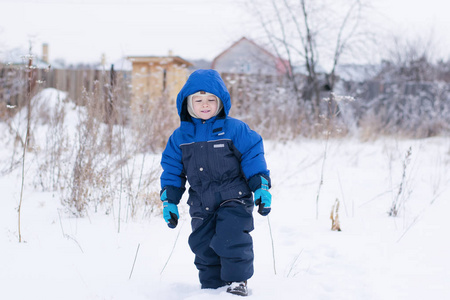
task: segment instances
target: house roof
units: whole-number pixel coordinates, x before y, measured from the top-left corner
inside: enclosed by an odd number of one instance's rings
[[[62,65],[56,62],[51,63],[43,61],[43,60],[37,57],[33,57],[32,62],[32,63],[33,68],[40,69],[47,69],[50,67],[53,69],[63,69]],[[4,66],[14,66],[19,67],[28,65],[28,60],[25,56],[25,58],[21,57],[23,58],[16,58],[12,60],[10,60],[0,61],[0,64]]]
[[[242,38],[235,42],[228,48],[215,57],[210,66],[214,69],[218,60],[228,53],[235,47],[239,44],[245,41],[248,42],[260,50],[275,61],[278,69],[279,69],[285,73],[289,70],[289,64],[288,60],[283,59],[273,54],[253,41],[245,37],[242,37]]]
[[[190,62],[178,56],[129,56],[126,58],[132,62],[143,62],[161,64],[167,64],[172,63],[180,65],[192,66],[193,64]]]

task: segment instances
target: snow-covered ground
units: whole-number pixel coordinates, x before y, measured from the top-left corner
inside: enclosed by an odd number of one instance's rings
[[[273,210],[267,219],[255,213],[255,229],[253,233],[255,257],[255,275],[249,281],[250,299],[450,299],[450,244],[448,236],[450,205],[450,138],[441,137],[419,140],[382,139],[365,143],[352,139],[322,141],[301,139],[287,142],[265,141],[266,154],[273,181]],[[238,299],[222,290],[201,290],[187,240],[190,233],[190,225],[185,198],[182,202],[180,224],[175,230],[169,229],[159,214],[120,221],[120,231],[117,212],[108,215],[90,210],[85,218],[71,217],[60,203],[57,193],[41,192],[26,184],[23,198],[21,231],[24,242],[18,243],[17,210],[21,184],[20,169],[0,177],[0,299],[78,299],[192,299]],[[402,204],[397,217],[390,217],[387,213],[398,194],[404,168],[405,155],[410,147],[412,154],[407,164],[400,197]],[[340,202],[339,214],[342,231],[331,231],[330,211],[337,197]],[[0,123],[2,144],[10,144],[10,137]],[[1,148],[0,161],[8,161],[10,148]],[[27,167],[27,178],[34,176],[32,167]],[[323,183],[318,194],[322,173]]]

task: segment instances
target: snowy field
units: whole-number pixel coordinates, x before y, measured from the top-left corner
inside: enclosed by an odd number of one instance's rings
[[[255,229],[253,233],[255,258],[255,275],[249,281],[250,299],[408,299],[450,299],[450,244],[448,236],[450,205],[450,138],[439,137],[419,140],[382,139],[366,142],[350,139],[323,141],[301,139],[284,143],[265,141],[266,155],[273,182],[273,202],[271,215],[267,219],[255,213]],[[169,229],[160,215],[121,220],[119,233],[117,212],[108,215],[90,210],[85,218],[75,218],[66,213],[56,193],[41,192],[26,184],[22,207],[22,243],[18,243],[17,209],[20,196],[21,173],[19,169],[0,178],[1,201],[0,206],[0,299],[66,300],[71,299],[119,299],[128,300],[153,299],[157,300],[235,299],[239,297],[225,293],[225,288],[217,290],[201,290],[187,240],[190,233],[190,225],[185,197],[180,206],[181,220],[176,230]],[[339,214],[342,232],[331,231],[330,211],[337,197],[340,202]],[[399,195],[400,205],[398,217],[387,216],[393,201]],[[9,160],[11,147],[1,147],[0,162]],[[2,144],[9,145],[11,140],[0,122]],[[31,160],[26,170],[27,179],[36,176]],[[405,155],[410,147],[411,153],[403,181]],[[323,183],[318,194],[320,179],[323,175]]]

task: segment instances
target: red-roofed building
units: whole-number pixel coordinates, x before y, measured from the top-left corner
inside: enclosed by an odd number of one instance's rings
[[[268,51],[254,42],[244,37],[243,37],[218,55],[212,62],[211,67],[221,73],[257,74],[266,75],[286,75],[290,70],[288,61],[282,59]]]

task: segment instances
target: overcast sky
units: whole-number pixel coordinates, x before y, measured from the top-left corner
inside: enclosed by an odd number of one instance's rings
[[[235,41],[244,36],[255,38],[255,23],[250,21],[250,15],[242,7],[243,0],[0,0],[0,51],[5,52],[10,49],[17,48],[27,49],[31,40],[36,54],[41,54],[41,43],[49,43],[50,59],[62,58],[67,62],[98,62],[104,52],[109,63],[121,57],[131,55],[166,55],[170,49],[174,54],[187,59],[212,59]],[[377,0],[373,2],[380,14],[377,18],[379,24],[401,34],[414,34],[419,31],[422,36],[432,32],[439,42],[440,49],[438,54],[446,58],[450,58],[450,19],[448,15],[450,8],[450,1],[438,0]]]

